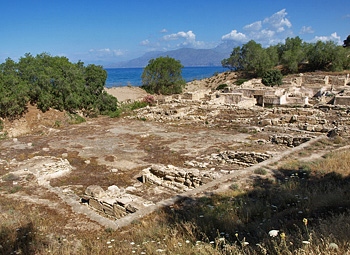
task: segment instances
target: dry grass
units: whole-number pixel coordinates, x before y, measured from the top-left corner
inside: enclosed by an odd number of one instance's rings
[[[346,149],[332,152],[317,160],[309,162],[295,160],[287,161],[274,171],[273,179],[270,175],[256,175],[250,189],[246,189],[237,184],[234,189],[218,194],[207,195],[199,198],[184,198],[176,204],[163,209],[135,222],[130,226],[120,230],[102,229],[82,215],[75,215],[68,206],[62,206],[61,210],[56,210],[48,205],[17,201],[0,194],[0,254],[158,254],[312,254],[350,254],[350,240],[349,236],[350,220],[350,166],[350,155]],[[104,167],[98,170],[93,158],[88,166],[76,155],[69,155],[70,162],[77,167],[90,167],[98,172],[105,171]],[[55,185],[82,184],[87,185],[87,180],[79,179],[79,172]],[[8,176],[3,179],[6,188],[1,190],[2,194],[9,194],[13,176]],[[268,234],[273,229],[281,231],[273,238]],[[153,148],[154,157],[165,148]],[[50,199],[58,202],[59,198]],[[104,181],[109,184],[105,175]],[[307,223],[302,219],[307,219]]]

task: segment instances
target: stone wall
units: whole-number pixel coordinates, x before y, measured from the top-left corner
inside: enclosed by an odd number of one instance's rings
[[[218,175],[213,172],[204,170],[199,171],[198,169],[188,169],[175,167],[170,165],[166,166],[160,165],[154,165],[148,168],[147,168],[142,171],[142,183],[150,183],[165,187],[177,191],[183,191],[187,190],[191,188],[195,188],[208,182],[215,179],[215,177]]]
[[[272,157],[272,155],[264,153],[241,151],[224,151],[218,154],[212,154],[211,156],[211,160],[213,161],[217,161],[221,163],[230,164],[235,164],[248,167],[264,161]]]
[[[272,143],[286,145],[290,147],[295,147],[310,140],[314,137],[306,136],[297,136],[278,134],[280,135],[274,135],[270,137],[270,140]]]
[[[219,96],[224,97],[224,102],[227,104],[237,104],[241,101],[243,96],[242,93],[223,93]]]
[[[343,105],[350,106],[350,96],[335,96],[334,99],[334,105]]]
[[[295,105],[307,105],[308,103],[308,98],[307,96],[305,97],[288,97],[286,98],[286,102],[285,102],[286,104]]]

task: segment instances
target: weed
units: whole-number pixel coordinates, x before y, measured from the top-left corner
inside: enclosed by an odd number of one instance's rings
[[[12,173],[9,173],[4,176],[2,178],[3,181],[16,181],[20,180],[20,177]]]
[[[9,189],[9,193],[12,194],[17,192],[21,190],[22,188],[23,187],[19,185],[15,185]]]
[[[266,175],[267,173],[267,171],[266,170],[262,168],[259,168],[255,170],[254,169],[254,173],[260,175]]]
[[[85,118],[84,118],[77,114],[72,114],[68,113],[69,119],[70,117],[69,124],[79,124],[85,122],[86,122]]]
[[[60,120],[56,120],[54,124],[54,127],[58,128],[61,127],[61,121]]]

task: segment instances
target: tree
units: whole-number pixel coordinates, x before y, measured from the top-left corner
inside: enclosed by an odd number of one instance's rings
[[[264,85],[274,87],[272,86],[278,85],[278,86],[282,84],[282,80],[283,76],[280,70],[266,70],[262,76],[262,82]]]
[[[348,35],[347,39],[342,42],[344,42],[343,47],[345,48],[346,47],[350,47],[350,35]]]
[[[155,59],[151,59],[148,64],[144,69],[141,77],[142,79],[142,88],[150,93],[163,94],[174,94],[181,93],[182,89],[185,84],[184,80],[181,73],[183,67],[180,61],[174,59],[168,56],[166,57],[159,57]]]
[[[221,61],[222,66],[226,68],[228,68],[234,71],[241,71],[244,69],[242,60],[241,51],[241,47],[237,46],[239,47],[235,47],[230,55],[230,57]]]
[[[285,44],[280,45],[279,51],[280,53],[280,57],[281,63],[288,72],[294,73],[298,72],[299,66],[299,64],[303,62],[304,61],[306,56],[304,52],[304,46],[302,41],[298,36],[294,38],[289,38],[289,37],[285,40]]]
[[[35,56],[35,57],[28,53],[24,57],[20,58],[18,64],[11,60],[7,60],[6,63],[0,65],[0,107],[1,115],[5,116],[20,115],[29,101],[44,112],[52,108],[63,111],[64,110],[74,113],[80,110],[88,115],[109,114],[117,110],[117,99],[104,92],[105,81],[107,77],[107,73],[102,66],[88,65],[86,68],[82,62],[72,63],[66,57],[52,56],[46,53],[42,53]]]
[[[275,61],[271,59],[268,53],[261,45],[257,43],[253,40],[252,40],[240,47],[235,47],[232,52],[229,58],[222,61],[222,65],[236,71],[242,71],[251,72],[258,76],[262,76],[263,72],[273,67]],[[272,57],[276,57],[273,54]],[[271,48],[271,52],[273,51]]]
[[[337,46],[333,41],[321,42],[323,41],[318,41],[309,49],[308,56],[309,64],[312,70],[323,70],[340,71],[347,67],[348,60],[345,49],[341,46]]]
[[[13,119],[21,115],[26,111],[29,98],[28,95],[28,88],[25,82],[21,80],[18,74],[18,65],[14,61],[10,59],[6,59],[6,62],[0,65],[0,117],[5,117],[11,119]]]

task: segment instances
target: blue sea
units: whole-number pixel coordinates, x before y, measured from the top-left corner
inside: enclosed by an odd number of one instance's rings
[[[107,76],[106,85],[104,85],[108,88],[113,87],[119,87],[131,85],[132,86],[141,86],[142,84],[141,76],[144,68],[104,68],[107,72]],[[197,79],[198,80],[211,77],[216,73],[220,73],[229,70],[226,68],[215,66],[211,67],[205,66],[207,67],[184,67],[182,70],[182,77],[188,82],[192,81]]]

